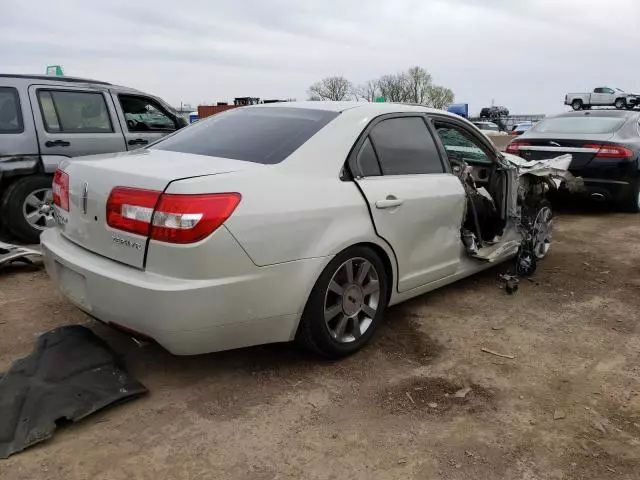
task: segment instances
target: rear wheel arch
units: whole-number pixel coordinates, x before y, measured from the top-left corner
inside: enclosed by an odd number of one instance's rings
[[[366,344],[373,335],[382,320],[391,296],[390,292],[394,285],[394,270],[390,255],[386,248],[376,243],[367,241],[353,244],[328,257],[317,276],[313,280],[306,296],[303,310],[292,337],[297,343],[306,348],[329,358],[339,358],[353,353]],[[385,295],[380,301],[376,317],[371,317],[372,328],[350,345],[336,345],[331,339],[330,332],[325,331],[326,313],[326,306],[323,314],[322,306],[326,300],[328,286],[330,279],[340,271],[342,262],[351,258],[355,261],[368,259],[372,263],[374,268],[373,273],[384,273],[384,277],[379,276],[380,288]],[[348,313],[344,312],[345,320]],[[366,297],[361,299],[365,302]]]
[[[390,300],[392,293],[396,288],[397,284],[397,261],[393,252],[389,247],[384,247],[377,243],[369,241],[365,241],[352,244],[341,249],[327,258],[315,278],[313,278],[308,287],[302,305],[302,310],[306,306],[316,282],[324,270],[335,257],[348,250],[359,247],[367,247],[374,251],[384,265],[390,288],[388,290],[388,300]]]
[[[3,189],[0,193],[0,215],[3,229],[9,232],[12,236],[17,238],[22,241],[29,243],[38,243],[41,230],[34,229],[26,220],[23,215],[24,202],[26,197],[32,192],[37,191],[42,192],[46,190],[50,192],[53,176],[48,174],[33,174],[29,175],[22,175],[11,177],[8,183],[2,185]]]
[[[377,244],[369,242],[365,242],[356,244],[348,248],[357,247],[367,247],[374,251],[380,259],[384,265],[385,270],[390,288],[388,289],[387,296],[387,301],[390,301],[392,293],[396,286],[396,277],[394,269],[394,265],[396,261],[394,255],[393,264],[389,254],[384,248]]]

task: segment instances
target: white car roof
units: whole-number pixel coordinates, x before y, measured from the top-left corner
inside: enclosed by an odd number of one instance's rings
[[[323,110],[339,112],[357,108],[362,115],[378,115],[386,113],[403,112],[411,112],[436,113],[458,118],[463,118],[445,111],[426,107],[421,105],[416,105],[399,103],[381,102],[328,101],[302,101],[298,102],[284,102],[254,105],[248,108],[280,108],[284,107],[291,108],[301,108]]]

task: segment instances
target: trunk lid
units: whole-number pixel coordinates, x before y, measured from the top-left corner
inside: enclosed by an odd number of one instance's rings
[[[223,174],[253,168],[260,168],[264,165],[250,162],[167,151],[145,149],[127,153],[100,155],[71,159],[65,162],[62,167],[69,177],[69,212],[56,208],[56,212],[59,219],[59,227],[66,238],[88,250],[119,262],[138,268],[143,268],[148,237],[115,229],[107,225],[106,214],[107,200],[113,188],[119,186],[163,192],[172,181],[199,176]]]
[[[590,134],[588,139],[579,139],[574,136],[564,135],[555,135],[552,137],[540,137],[527,134],[518,138],[518,142],[525,142],[532,145],[519,147],[519,155],[526,160],[540,160],[552,158],[565,154],[571,154],[573,158],[572,162],[570,166],[570,171],[577,172],[591,162],[598,150],[597,148],[585,148],[584,145],[606,143],[613,138],[614,134]]]

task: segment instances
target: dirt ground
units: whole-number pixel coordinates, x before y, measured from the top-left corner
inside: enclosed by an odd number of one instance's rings
[[[283,344],[196,357],[173,357],[155,345],[138,347],[125,336],[91,321],[60,297],[43,272],[16,267],[0,273],[0,371],[30,351],[38,334],[66,323],[88,324],[122,354],[131,372],[149,388],[151,394],[58,430],[53,439],[0,462],[1,479],[245,479],[260,480],[283,479],[640,479],[640,219],[634,215],[564,213],[557,218],[555,244],[531,282],[523,279],[516,295],[506,295],[497,276],[506,269],[504,265],[389,310],[386,322],[375,341],[359,354],[337,363],[328,363]],[[515,358],[504,358],[480,351],[483,347]],[[466,386],[471,389],[463,399],[454,394]]]

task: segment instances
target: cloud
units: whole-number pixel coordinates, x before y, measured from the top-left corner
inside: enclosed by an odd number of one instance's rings
[[[359,2],[355,0],[218,0],[214,2],[198,0],[180,4],[163,0],[89,2],[73,0],[43,1],[4,0],[0,22],[0,71],[41,73],[48,64],[62,64],[67,74],[103,79],[154,93],[175,104],[212,102],[250,95],[266,98],[306,97],[307,86],[324,76],[341,73],[357,83],[418,64],[430,70],[435,82],[453,88],[458,101],[469,102],[473,112],[492,101],[509,106],[513,112],[550,113],[562,110],[565,92],[585,90],[603,84],[640,91],[636,46],[640,40],[635,24],[640,16],[640,3],[635,0],[610,0],[606,3],[582,0],[407,0]]]

